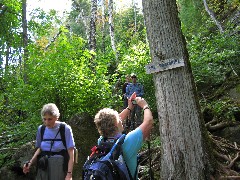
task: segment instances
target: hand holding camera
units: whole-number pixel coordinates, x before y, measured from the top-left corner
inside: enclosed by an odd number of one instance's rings
[[[145,106],[149,106],[148,105],[144,98],[140,97],[134,97],[136,98],[131,100],[131,101],[133,105],[137,105],[141,107],[142,108],[147,107]]]

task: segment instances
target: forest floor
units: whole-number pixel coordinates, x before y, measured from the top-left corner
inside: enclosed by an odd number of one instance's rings
[[[211,180],[222,180],[220,179],[229,180],[236,180],[236,179],[240,180],[240,145],[227,140],[218,136],[215,136],[209,133],[210,140],[212,141],[213,153],[216,161],[215,166],[216,167],[215,171],[211,177]],[[161,153],[159,133],[158,127],[152,132],[152,137],[150,141],[150,152],[147,146],[139,153],[140,157],[139,166],[139,175],[138,175],[140,180],[155,179],[160,179],[160,165]],[[154,176],[154,178],[150,178],[150,176]]]

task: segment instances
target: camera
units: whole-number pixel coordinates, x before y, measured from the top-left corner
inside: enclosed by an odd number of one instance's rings
[[[137,104],[136,100],[133,100],[131,101],[133,105],[137,105]]]

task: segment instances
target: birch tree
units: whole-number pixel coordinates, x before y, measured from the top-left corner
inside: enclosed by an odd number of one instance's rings
[[[175,180],[188,180],[209,179],[210,175],[209,169],[211,153],[207,147],[208,137],[200,111],[200,107],[198,102],[187,50],[185,40],[181,31],[177,9],[176,0],[150,0],[146,1],[142,1],[145,21],[146,22],[147,32],[150,48],[152,63],[146,66],[147,73],[154,73],[155,94],[157,101],[158,114],[160,127],[159,128],[162,148],[161,165],[161,179],[166,180],[174,179]]]
[[[113,0],[109,0],[108,8],[109,20],[109,31],[111,40],[111,44],[113,51],[114,51],[116,60],[118,59],[118,55],[115,43],[114,27],[113,18]]]
[[[106,7],[105,2],[106,4],[105,0],[103,0],[102,3],[102,19],[101,17],[102,21],[102,27],[101,25],[102,33],[102,52],[105,52],[105,36],[106,38],[105,33],[105,26],[106,28],[105,23],[106,19],[106,15],[105,11]]]

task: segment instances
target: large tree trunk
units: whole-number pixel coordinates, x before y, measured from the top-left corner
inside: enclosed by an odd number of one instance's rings
[[[210,174],[209,169],[210,154],[207,148],[208,137],[206,131],[200,111],[200,107],[197,98],[187,50],[185,40],[181,31],[176,4],[176,0],[150,0],[142,2],[143,8],[152,59],[152,63],[146,67],[148,73],[154,73],[154,80],[156,91],[157,106],[160,125],[160,133],[162,149],[161,164],[161,178],[165,180],[171,179],[178,180],[188,180],[209,179]]]

